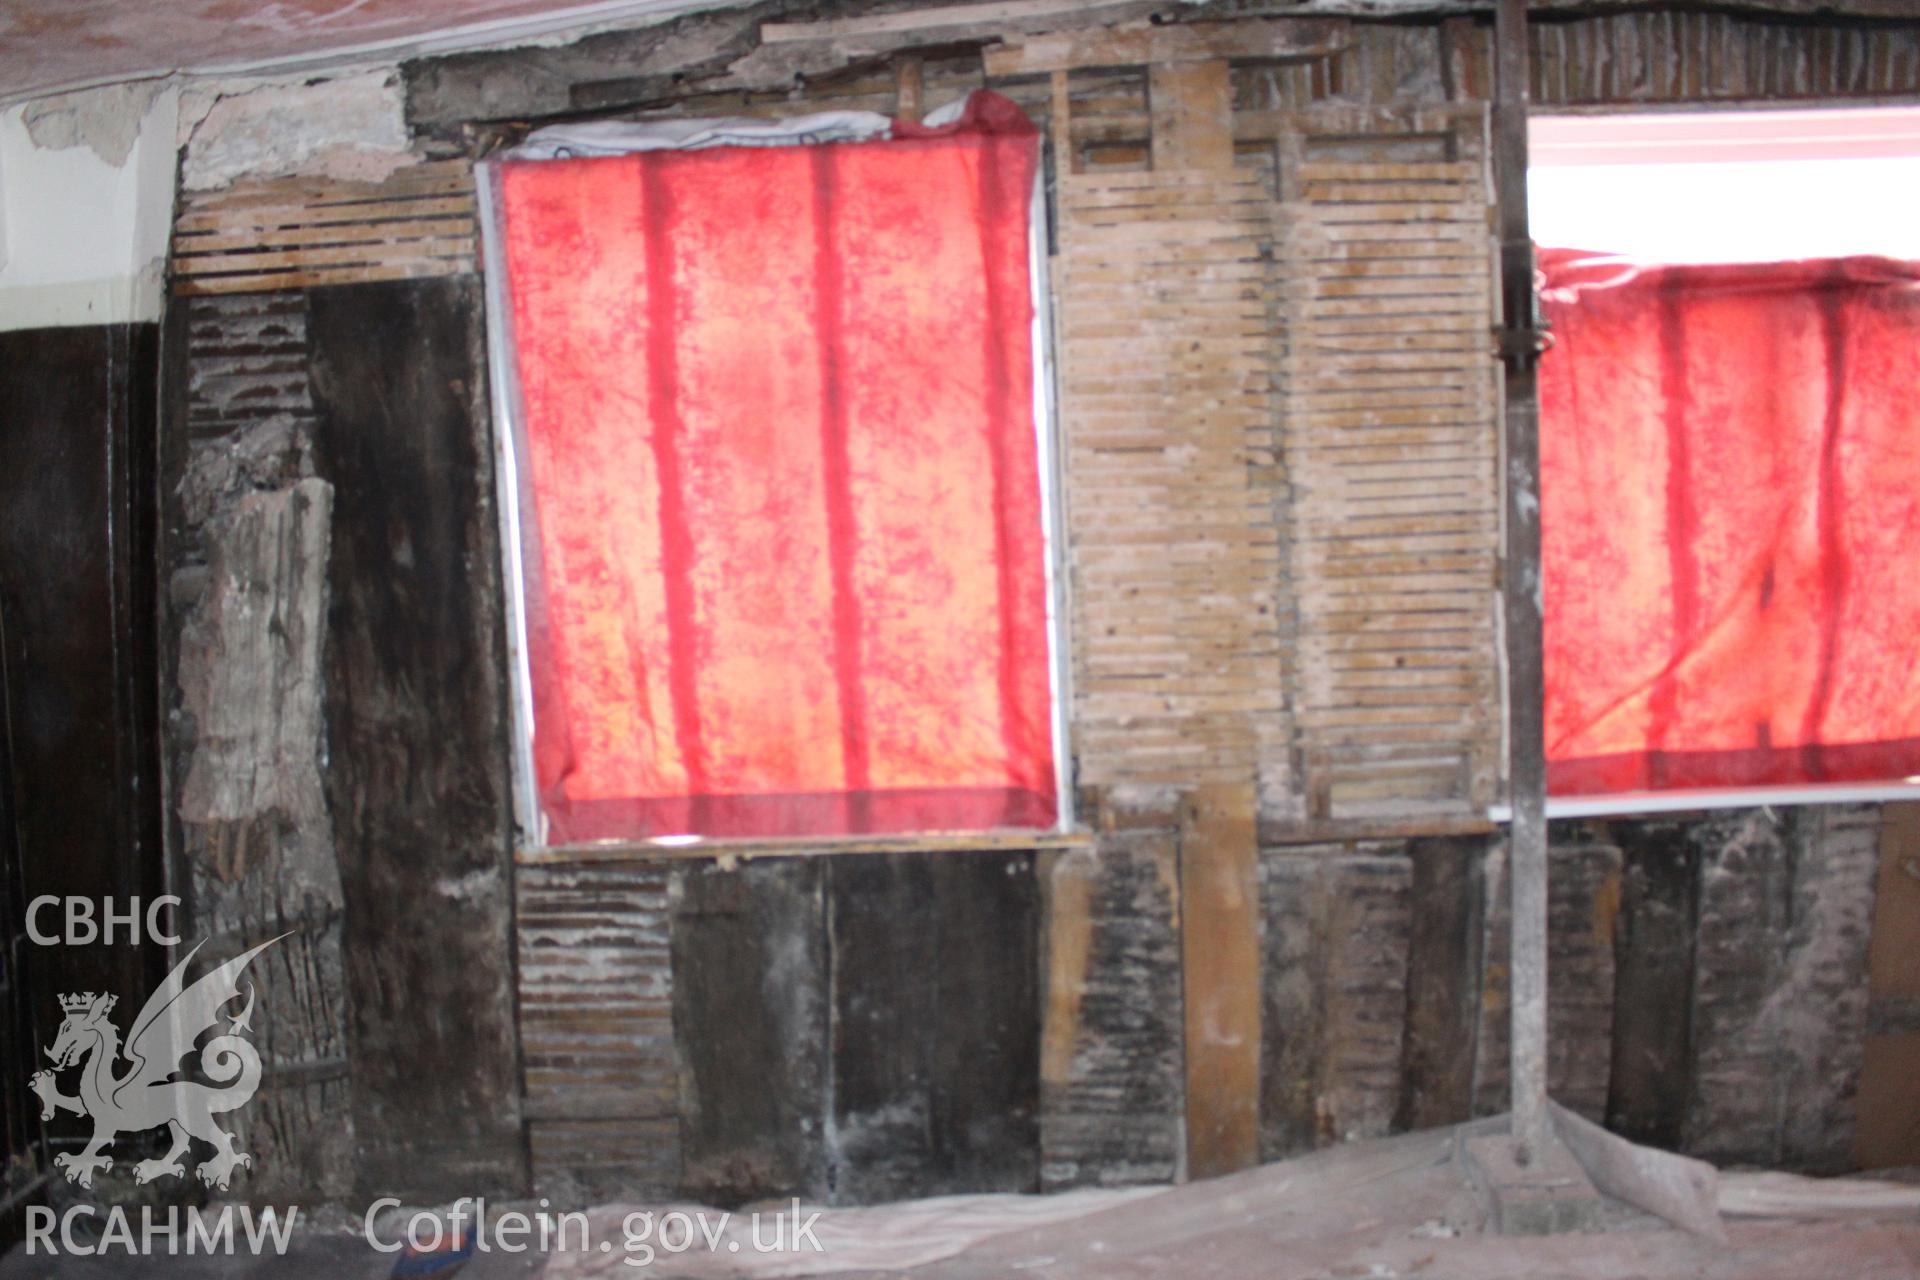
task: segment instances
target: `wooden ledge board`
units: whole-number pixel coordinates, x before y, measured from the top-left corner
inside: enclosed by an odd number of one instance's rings
[[[1233,62],[1257,62],[1325,56],[1346,49],[1349,29],[1344,21],[1324,19],[1283,19],[1262,21],[1212,22],[1158,25],[1139,23],[1047,33],[982,53],[988,79],[1043,74],[1058,71],[1180,63],[1223,59]]]
[[[1093,834],[1085,831],[1037,832],[999,830],[890,836],[813,838],[716,839],[681,845],[659,845],[636,840],[516,849],[516,865],[535,866],[647,863],[695,859],[741,859],[775,857],[803,857],[845,854],[938,852],[966,853],[1017,850],[1063,850],[1091,848],[1095,842]]]

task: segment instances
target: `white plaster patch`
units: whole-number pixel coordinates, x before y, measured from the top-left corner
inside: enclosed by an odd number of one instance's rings
[[[498,872],[492,869],[480,869],[457,878],[443,878],[435,882],[435,892],[448,899],[469,903],[477,902],[494,894],[499,882]]]
[[[1509,484],[1512,490],[1516,513],[1522,518],[1528,520],[1537,520],[1540,512],[1540,503],[1535,487],[1535,479],[1519,461],[1515,460],[1509,464]]]
[[[421,158],[410,150],[401,91],[395,71],[381,70],[314,82],[260,83],[198,91],[190,118],[182,185],[191,191],[224,187],[243,177],[274,177],[304,174],[354,181],[379,181]]]
[[[138,90],[126,87],[73,93],[0,112],[0,231],[6,246],[0,257],[0,329],[153,320],[160,312],[162,266],[172,216],[176,93],[156,82]]]

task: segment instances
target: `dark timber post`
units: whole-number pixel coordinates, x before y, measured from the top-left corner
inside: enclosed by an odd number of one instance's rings
[[[1504,602],[1509,740],[1512,968],[1510,981],[1512,1128],[1515,1161],[1528,1166],[1548,1143],[1547,1084],[1547,861],[1543,695],[1542,593],[1536,364],[1542,346],[1533,284],[1534,260],[1526,203],[1528,72],[1526,0],[1499,0],[1496,18],[1495,180],[1498,197],[1503,313],[1499,352],[1505,365],[1505,521]]]

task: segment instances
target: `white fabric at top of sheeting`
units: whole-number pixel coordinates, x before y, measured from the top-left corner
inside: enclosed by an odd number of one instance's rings
[[[783,119],[721,118],[664,120],[641,122],[603,121],[548,126],[532,133],[523,143],[505,154],[510,161],[602,157],[661,150],[695,150],[723,146],[769,147],[876,140],[890,137],[892,122],[888,117],[874,112],[830,111]]]
[[[548,126],[533,132],[523,143],[503,154],[510,161],[602,157],[661,150],[697,150],[721,146],[767,147],[879,140],[890,138],[894,121],[879,113],[859,111],[829,111],[782,119],[741,118],[669,119],[646,121],[599,121]],[[922,126],[929,129],[944,127],[963,119],[971,92],[927,115]]]

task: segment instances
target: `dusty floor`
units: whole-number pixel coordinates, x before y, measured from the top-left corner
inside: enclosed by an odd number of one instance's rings
[[[1454,1158],[1452,1138],[1445,1132],[1357,1144],[1227,1178],[1119,1201],[1064,1223],[1029,1226],[980,1241],[955,1256],[901,1270],[838,1270],[832,1251],[852,1236],[824,1232],[830,1252],[801,1259],[806,1275],[823,1276],[902,1274],[921,1280],[997,1280],[1012,1275],[1060,1280],[1169,1280],[1191,1276],[1260,1277],[1264,1280],[1760,1280],[1920,1280],[1920,1213],[1908,1210],[1815,1219],[1728,1217],[1728,1246],[1713,1244],[1671,1229],[1623,1206],[1610,1214],[1604,1231],[1529,1241],[1482,1235],[1479,1200]],[[28,1257],[18,1248],[0,1263],[0,1280],[34,1277],[336,1277],[371,1280],[388,1275],[393,1261],[351,1234],[303,1232],[286,1258],[102,1259]],[[623,1209],[595,1210],[596,1247],[582,1253],[477,1256],[459,1273],[474,1280],[534,1275],[545,1265],[550,1276],[768,1277],[782,1273],[772,1258],[746,1258],[699,1249],[644,1261],[616,1244],[601,1252],[598,1239],[618,1240]],[[893,1248],[912,1238],[911,1223],[894,1235]]]

